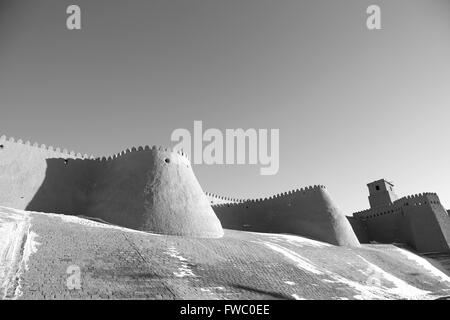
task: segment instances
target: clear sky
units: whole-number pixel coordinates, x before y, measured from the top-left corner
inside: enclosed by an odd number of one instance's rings
[[[148,144],[171,146],[170,135],[175,128],[192,129],[194,120],[202,120],[205,128],[280,128],[280,170],[275,176],[259,176],[259,166],[195,165],[194,170],[205,191],[236,197],[261,197],[309,185],[324,184],[346,214],[368,207],[366,183],[381,178],[394,181],[399,196],[428,191],[437,192],[446,207],[450,206],[450,0],[347,1],[255,0],[95,0],[0,0],[0,134],[21,138],[98,156],[114,154],[128,147]],[[66,7],[71,4],[80,5],[82,12],[82,31],[66,30]],[[370,31],[366,28],[366,9],[371,3],[381,6],[382,30]]]

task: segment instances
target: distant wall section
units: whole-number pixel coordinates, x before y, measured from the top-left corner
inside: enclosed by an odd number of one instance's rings
[[[358,246],[359,242],[346,218],[334,204],[329,194],[324,186],[314,186],[281,194],[270,198],[251,200],[240,203],[221,204],[213,206],[214,210],[225,228],[260,232],[289,233],[307,237],[337,245],[352,246]]]
[[[358,220],[360,225],[367,231],[366,235],[370,241],[374,241],[382,243],[405,243],[420,252],[445,252],[450,251],[450,219],[447,212],[442,205],[437,194],[431,193],[425,193],[421,194],[409,196],[397,200],[391,205],[373,208],[359,212],[353,213],[353,219]]]

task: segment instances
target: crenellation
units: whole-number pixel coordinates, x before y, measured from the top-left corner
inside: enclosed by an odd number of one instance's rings
[[[313,185],[315,186],[310,186],[294,189],[284,192],[275,194],[268,197],[264,197],[252,199],[242,200],[244,199],[238,199],[216,195],[211,193],[206,195],[221,202],[219,202],[211,204],[215,207],[224,203],[223,202],[229,203],[233,203],[238,205],[242,203],[252,203],[252,204],[269,201],[273,201],[273,200],[277,201],[282,200],[287,197],[290,197],[295,194],[299,194],[301,196],[309,195],[324,191],[326,188],[322,185]]]
[[[406,196],[395,201],[394,203],[400,206],[405,206],[414,205],[414,206],[426,204],[429,202],[436,201],[440,202],[438,197],[437,194],[433,193],[425,192],[427,193],[422,193],[411,195]]]
[[[402,242],[421,252],[435,252],[450,251],[450,221],[449,216],[441,213],[446,211],[440,202],[438,195],[436,193],[424,192],[423,193],[411,194],[395,200],[389,204],[373,206],[371,202],[371,208],[353,213],[353,217],[359,219],[363,224],[366,234],[361,236],[369,241],[374,241],[383,243]],[[376,190],[369,188],[369,192],[376,193]],[[383,179],[368,184],[370,185],[379,181],[388,181]],[[391,182],[389,185],[391,191],[393,191]]]
[[[12,192],[0,192],[0,204],[32,211],[36,208],[43,212],[70,214],[85,214],[103,219],[111,223],[140,230],[176,235],[189,235],[201,237],[220,237],[224,234],[220,224],[205,196],[200,196],[203,192],[190,166],[185,166],[186,161],[180,159],[182,166],[175,171],[158,161],[167,154],[159,155],[155,151],[148,155],[154,160],[145,157],[133,159],[132,165],[124,170],[117,170],[112,163],[105,166],[105,168],[96,172],[97,166],[85,166],[84,163],[96,163],[110,162],[114,159],[126,164],[129,159],[117,159],[122,155],[132,152],[144,151],[143,147],[134,147],[113,155],[98,157],[90,156],[65,149],[55,148],[28,142],[24,145],[22,140],[9,139],[2,135],[1,140],[8,141],[2,151],[0,170],[17,171],[15,176],[1,173],[0,178],[3,185],[13,185]],[[134,202],[143,201],[137,193],[137,199],[130,199],[127,188],[137,182],[135,178],[152,181],[151,173],[168,182],[160,186],[156,193],[146,194],[146,205],[141,205],[142,212],[125,212],[135,208]],[[165,214],[168,207],[176,216],[176,221],[168,222]],[[115,201],[108,201],[111,192],[116,194]],[[157,196],[164,200],[157,203],[151,199]],[[90,207],[92,203],[96,205],[89,208],[90,212],[78,211]],[[113,175],[118,183],[109,184]],[[160,147],[159,150],[169,153],[169,149]],[[179,195],[187,192],[192,194],[187,197]],[[135,161],[141,161],[143,165],[135,166]],[[24,194],[31,202],[23,202]],[[144,174],[140,174],[143,167],[147,170]],[[126,204],[133,200],[133,205]],[[190,186],[188,191],[184,184]],[[134,174],[128,175],[128,170]],[[148,220],[143,222],[142,217]]]

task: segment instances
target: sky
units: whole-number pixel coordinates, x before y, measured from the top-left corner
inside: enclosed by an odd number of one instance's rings
[[[382,178],[392,181],[399,196],[424,192],[437,192],[446,208],[450,209],[450,8],[450,0],[339,0],[132,0],[128,1],[106,0],[0,0],[0,134],[97,156],[112,155],[132,146],[149,145],[174,146],[170,136],[177,127],[192,130],[194,120],[202,120],[204,129],[280,129],[280,163],[277,175],[260,176],[260,165],[193,165],[196,176],[205,191],[236,198],[264,197],[306,186],[319,184],[326,185],[332,197],[346,215],[369,207],[366,183]],[[81,7],[82,30],[66,29],[66,8],[72,3]],[[368,30],[366,9],[371,3],[381,7],[381,30]]]

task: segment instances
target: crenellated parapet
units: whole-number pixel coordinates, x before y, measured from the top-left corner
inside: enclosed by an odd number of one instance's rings
[[[48,158],[78,159],[85,160],[93,160],[97,162],[108,162],[132,154],[151,151],[156,152],[163,152],[173,154],[182,157],[186,163],[190,164],[190,160],[188,154],[181,151],[175,151],[168,147],[158,146],[154,145],[150,147],[149,145],[129,148],[123,150],[115,154],[107,156],[98,156],[96,157],[92,155],[83,154],[73,151],[69,151],[68,149],[51,146],[47,146],[44,144],[40,144],[36,142],[32,143],[29,141],[24,142],[20,139],[16,140],[15,138],[2,135],[0,138],[0,143],[1,149],[5,149],[11,146],[27,149],[32,152],[38,153]]]
[[[36,152],[40,153],[49,157],[53,157],[57,156],[63,158],[82,159],[86,159],[93,158],[93,156],[89,156],[86,154],[82,155],[81,153],[77,153],[74,151],[70,151],[65,148],[56,147],[52,146],[47,146],[44,144],[40,144],[36,142],[33,143],[29,141],[25,141],[25,142],[21,139],[16,140],[15,138],[2,135],[0,138],[0,146],[4,149],[12,145],[32,150]]]
[[[219,196],[219,195],[213,193],[205,192],[205,194],[208,198],[210,202],[211,206],[224,205],[232,205],[242,203],[246,201],[245,199],[241,199],[223,196]]]
[[[402,206],[402,207],[411,205],[412,206],[419,206],[433,204],[439,204],[440,200],[437,194],[435,193],[425,192],[427,193],[422,193],[411,195],[406,196],[395,201],[394,205],[398,206]]]
[[[274,201],[281,201],[281,202],[289,200],[295,197],[305,197],[313,195],[326,189],[325,185],[312,185],[314,186],[309,186],[298,189],[294,189],[281,193],[276,194],[272,196],[252,199],[235,199],[231,198],[223,197],[213,194],[206,194],[211,199],[213,207],[242,205],[247,206],[254,204],[259,204]]]
[[[146,153],[150,152],[159,153],[167,153],[182,158],[184,162],[188,165],[190,165],[190,161],[188,155],[180,151],[175,151],[167,147],[153,145],[151,147],[147,145],[143,146],[128,148],[116,154],[108,156],[99,157],[95,158],[96,161],[101,162],[108,162],[125,157],[132,155],[137,155],[141,153]]]
[[[365,209],[367,210],[363,210],[356,212],[354,212],[352,216],[359,219],[366,219],[371,216],[372,210],[370,209]]]
[[[405,196],[396,200],[389,204],[373,207],[353,214],[353,218],[358,220],[360,226],[359,231],[360,240],[364,238],[367,241],[374,241],[382,243],[403,243],[408,245],[419,252],[435,252],[450,251],[450,219],[445,209],[442,205],[437,194],[428,192]],[[355,226],[359,224],[354,223]]]
[[[183,157],[186,161],[190,163],[190,161],[188,155],[182,151],[177,151],[173,150],[170,148],[161,146],[153,145],[154,146],[144,145],[146,146],[141,146],[129,148],[123,150],[118,153],[108,156],[99,157],[95,158],[97,161],[104,162],[115,160],[115,159],[130,155],[130,154],[134,154],[143,152],[147,152],[151,151],[156,152],[164,152],[169,153]]]
[[[397,215],[403,212],[402,208],[410,206],[425,206],[433,204],[439,205],[440,201],[438,195],[435,193],[431,193],[422,193],[411,195],[406,196],[399,199],[395,201],[390,205],[381,206],[360,211],[353,213],[353,217],[364,219],[371,219],[393,215]]]

